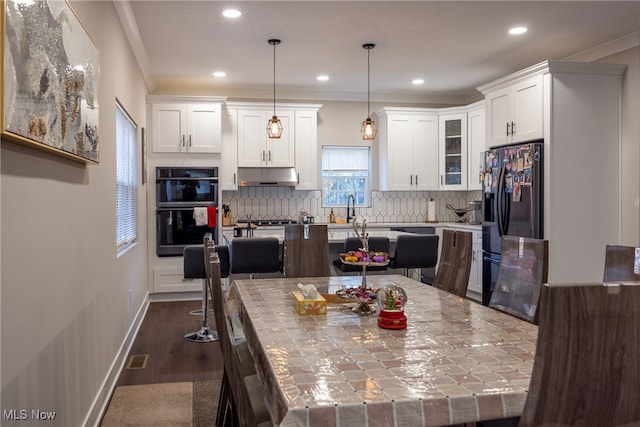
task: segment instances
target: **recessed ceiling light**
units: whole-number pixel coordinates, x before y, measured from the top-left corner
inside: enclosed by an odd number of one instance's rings
[[[509,34],[516,35],[518,35],[523,34],[527,32],[527,28],[525,27],[514,27],[510,29],[509,30]]]
[[[229,18],[237,18],[241,16],[241,12],[239,10],[233,9],[227,9],[223,11],[223,16]]]
[[[412,80],[412,84],[417,85],[419,85],[424,84],[424,80],[420,78],[419,78]]]
[[[318,75],[317,78],[318,81],[325,81],[329,80],[329,76],[327,75]]]
[[[213,71],[213,76],[216,77],[224,77],[226,76],[226,72],[222,71],[215,71],[214,73]]]

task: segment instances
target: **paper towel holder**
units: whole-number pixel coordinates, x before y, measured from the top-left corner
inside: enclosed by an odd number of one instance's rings
[[[435,200],[431,197],[427,203],[427,223],[437,223],[436,216]]]

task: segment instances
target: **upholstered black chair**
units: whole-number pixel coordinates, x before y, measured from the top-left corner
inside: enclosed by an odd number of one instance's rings
[[[514,236],[502,236],[501,249],[502,247],[501,259],[496,283],[488,306],[536,324],[538,323],[538,308],[541,285],[547,282],[548,258],[548,241],[544,240]]]
[[[189,333],[184,336],[187,341],[204,343],[216,341],[219,339],[217,331],[210,328],[208,324],[208,317],[211,311],[209,308],[209,288],[206,281],[207,277],[207,273],[204,258],[204,245],[190,245],[183,248],[183,267],[185,279],[202,279],[203,283],[202,290],[202,308],[201,312],[202,318],[202,328],[198,331]]]
[[[443,234],[440,258],[433,286],[463,298],[466,296],[470,273],[473,253],[472,248],[472,233],[458,230],[443,230]]]
[[[404,234],[397,237],[394,255],[390,258],[390,262],[388,266],[391,269],[404,269],[407,276],[409,275],[409,270],[419,268],[432,268],[437,265],[438,253],[439,236],[432,234],[428,235],[408,234]]]
[[[389,253],[390,244],[388,237],[380,236],[371,236],[369,239],[369,250],[376,252],[384,252]],[[345,253],[351,251],[357,251],[362,247],[362,243],[358,237],[347,237],[344,242],[343,250]],[[362,267],[345,264],[339,259],[332,261],[335,268],[343,272],[351,272],[362,273]],[[387,266],[367,266],[367,272],[378,271],[383,271],[387,270]]]
[[[605,254],[605,263],[603,279],[604,282],[629,281],[640,281],[640,275],[635,272],[635,265],[636,249],[635,247],[616,245],[606,245]]]
[[[274,237],[238,238],[234,239],[231,245],[230,255],[231,261],[231,274],[248,274],[252,279],[256,273],[275,273],[281,271],[280,251],[281,252],[279,240]]]
[[[541,289],[538,339],[531,379],[519,427],[554,426],[640,426],[640,408],[638,390],[640,382],[640,283],[625,282],[621,284],[614,283],[566,284],[544,284]]]

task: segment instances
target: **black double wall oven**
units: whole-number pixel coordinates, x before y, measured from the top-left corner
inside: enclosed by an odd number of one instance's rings
[[[185,245],[202,244],[205,233],[211,233],[216,244],[218,240],[216,228],[218,200],[218,167],[156,167],[156,222],[157,256],[182,256]],[[203,211],[208,215],[203,224],[202,215]]]

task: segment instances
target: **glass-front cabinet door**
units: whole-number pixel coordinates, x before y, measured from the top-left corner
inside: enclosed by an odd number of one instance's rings
[[[440,189],[447,190],[467,190],[467,117],[466,113],[441,115],[439,119],[439,125]]]

